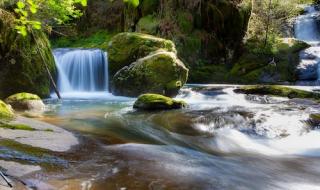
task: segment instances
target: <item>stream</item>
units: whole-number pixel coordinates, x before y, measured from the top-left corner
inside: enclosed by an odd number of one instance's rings
[[[310,123],[309,115],[316,112],[320,109],[318,104],[306,101],[237,94],[233,92],[234,87],[217,85],[192,85],[184,88],[177,98],[185,100],[189,105],[188,109],[181,110],[146,112],[135,111],[132,106],[135,99],[111,96],[98,99],[73,98],[60,101],[52,99],[47,100],[47,111],[43,120],[77,133],[82,143],[69,152],[58,156],[68,162],[67,166],[55,167],[48,167],[40,172],[27,176],[24,180],[40,189],[90,189],[94,190],[117,189],[213,189],[259,189],[314,190],[320,188],[320,157],[320,146],[318,142],[320,138],[319,124]]]
[[[320,105],[308,100],[292,99],[240,94],[234,93],[235,85],[186,85],[176,98],[187,102],[189,107],[180,110],[144,112],[132,109],[135,98],[121,97],[114,96],[108,92],[108,67],[107,54],[97,49],[56,49],[54,53],[59,74],[57,84],[64,100],[57,100],[55,96],[46,100],[46,111],[40,120],[59,126],[72,132],[79,138],[80,144],[65,153],[50,152],[50,157],[37,158],[22,156],[24,163],[35,164],[41,163],[42,170],[22,177],[30,188],[42,190],[60,189],[67,190],[142,190],[146,189],[153,190],[256,190],[320,190],[320,123],[310,119],[310,114],[319,113]],[[314,17],[319,12],[313,7],[307,7],[306,14],[297,18],[296,37],[309,43],[313,46],[301,53],[302,83],[311,82],[314,86],[318,81],[319,43]],[[298,88],[312,90],[316,88],[303,86]]]

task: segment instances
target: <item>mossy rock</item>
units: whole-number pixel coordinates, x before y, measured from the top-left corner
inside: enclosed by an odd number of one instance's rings
[[[134,63],[129,66],[123,68],[117,72],[112,81],[111,90],[113,94],[118,95],[135,97],[147,93],[152,93],[163,94],[168,96],[172,96],[176,95],[181,87],[186,83],[188,76],[188,70],[181,61],[177,58],[175,54],[171,52],[161,51],[157,51],[150,55],[141,59]]]
[[[11,108],[11,107],[6,104],[1,100],[0,101],[0,120],[5,120],[10,119],[14,117],[14,114]]]
[[[112,76],[118,71],[124,67],[129,65],[137,60],[137,59],[142,58],[159,49],[163,49],[167,51],[176,53],[175,45],[172,41],[160,38],[155,37],[150,35],[138,33],[120,33],[112,38],[109,44],[108,49],[109,71],[110,75]]]
[[[12,95],[5,99],[5,102],[13,107],[13,109],[20,111],[43,111],[45,106],[40,97],[38,95],[22,92],[24,93],[19,93]]]
[[[135,109],[146,110],[163,110],[176,109],[180,109],[187,106],[187,105],[184,101],[180,101],[172,99],[172,98],[157,94],[144,94],[140,96],[139,96],[133,106]]]
[[[55,63],[47,36],[40,30],[35,30],[33,31],[35,39],[31,36],[30,30],[26,38],[17,33],[15,26],[15,19],[14,15],[0,8],[0,82],[0,98],[4,98],[10,95],[21,91],[25,91],[37,94],[44,98],[50,95],[50,83],[41,55],[43,56],[48,67],[51,73],[55,76]],[[37,45],[38,45],[40,52],[37,51]]]
[[[18,93],[10,96],[8,98],[7,97],[5,101],[8,102],[19,101],[34,100],[41,100],[41,98],[37,95],[29,93],[23,92],[22,93]]]
[[[147,16],[141,18],[138,23],[137,26],[137,32],[146,33],[154,35],[158,33],[157,32],[159,27],[159,21],[155,16],[151,15],[147,15]]]
[[[309,99],[320,100],[320,93],[308,91],[301,90],[283,86],[273,85],[255,85],[253,86],[247,86],[241,87],[235,90],[235,92],[240,93],[250,94],[265,95],[270,95],[283,97],[294,98],[305,98]]]

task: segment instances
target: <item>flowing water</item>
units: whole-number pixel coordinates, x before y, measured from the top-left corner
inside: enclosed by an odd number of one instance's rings
[[[64,99],[60,101],[53,98],[46,100],[47,110],[41,120],[60,126],[75,133],[80,140],[80,144],[67,153],[49,152],[50,156],[39,159],[34,157],[23,159],[23,163],[33,164],[45,160],[41,171],[23,177],[26,183],[35,189],[94,190],[160,190],[164,189],[199,190],[320,190],[320,122],[310,118],[310,114],[319,113],[320,106],[310,101],[237,94],[233,92],[234,86],[212,85],[191,85],[183,88],[177,98],[186,101],[189,105],[186,109],[180,110],[145,112],[132,109],[134,98],[112,96],[108,91],[108,76],[106,54],[100,50],[80,49],[59,49],[54,52],[59,74],[58,85]],[[304,38],[312,34],[299,33],[298,37],[309,42],[317,41],[316,37]],[[315,26],[307,22],[296,27]],[[300,22],[306,22],[299,16]],[[27,156],[19,156],[18,160]],[[318,48],[315,42],[314,48]]]
[[[320,29],[320,23],[318,19],[320,17],[320,13],[317,7],[313,6],[308,6],[305,8],[305,12],[302,16],[297,17],[295,27],[295,37],[300,40],[304,41],[311,45],[311,47],[305,50],[301,51],[300,56],[301,61],[298,67],[299,77],[300,80],[305,81],[299,83],[306,84],[318,85],[320,82],[320,32],[319,27]]]
[[[90,189],[94,190],[119,189],[133,189],[137,190],[150,189],[212,189],[225,190],[252,189],[315,190],[320,188],[320,142],[319,123],[312,122],[309,118],[310,113],[317,113],[320,109],[319,105],[305,101],[237,94],[233,92],[234,87],[213,85],[203,86],[196,85],[185,87],[177,98],[187,101],[190,106],[183,110],[144,112],[134,110],[132,106],[135,99],[122,97],[116,97],[101,99],[69,99],[58,101],[53,99],[47,100],[47,111],[43,120],[57,125],[74,132],[81,140],[81,144],[68,153],[53,154],[63,160],[65,164],[54,163],[40,172],[24,177],[25,181],[41,189]]]
[[[54,56],[58,73],[58,77],[57,81],[58,89],[63,97],[81,97],[100,96],[104,97],[108,91],[108,66],[107,53],[104,52],[98,49],[75,49],[62,48],[54,50]]]

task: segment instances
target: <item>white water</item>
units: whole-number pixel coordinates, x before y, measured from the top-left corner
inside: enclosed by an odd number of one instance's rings
[[[300,110],[298,105],[286,103],[289,99],[281,98],[261,97],[252,101],[246,100],[246,95],[240,94],[235,94],[232,87],[220,90],[224,93],[214,96],[208,96],[190,89],[186,89],[177,97],[186,101],[192,109],[199,110],[210,110],[219,109],[219,111],[213,111],[211,115],[222,113],[224,120],[222,122],[223,127],[219,128],[219,119],[211,119],[210,122],[201,123],[201,122],[195,124],[194,129],[214,135],[212,142],[205,141],[204,146],[208,149],[218,150],[225,153],[241,153],[260,154],[272,156],[294,155],[315,156],[320,156],[320,143],[317,143],[320,138],[320,130],[310,130],[306,122],[308,120],[310,113],[317,113],[316,108],[309,108],[304,110]],[[233,111],[238,109],[253,113],[252,118],[247,119]],[[253,131],[255,135],[249,134],[243,131]],[[260,103],[261,100],[268,103]]]
[[[63,48],[59,49],[54,49],[54,56],[58,72],[58,76],[57,83],[58,89],[61,94],[63,98],[67,98],[78,97],[84,98],[103,97],[112,96],[108,91],[108,66],[107,53],[104,52],[98,49],[72,49]]]
[[[295,37],[300,40],[304,41],[313,46],[305,50],[300,53],[300,57],[301,61],[298,67],[300,80],[313,81],[318,81],[314,84],[319,84],[320,78],[320,37],[319,24],[317,20],[320,16],[320,11],[316,10],[315,6],[307,6],[305,9],[306,13],[298,17],[297,16],[295,27]]]

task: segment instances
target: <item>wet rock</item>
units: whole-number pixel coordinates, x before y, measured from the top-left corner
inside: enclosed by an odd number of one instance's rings
[[[13,108],[14,109],[18,111],[27,111],[42,112],[45,108],[45,106],[43,102],[40,98],[40,97],[34,94],[26,93],[20,93],[9,96],[5,101],[6,103],[11,105]]]
[[[287,97],[291,99],[294,98],[304,98],[318,100],[320,99],[320,93],[302,90],[283,86],[273,85],[255,85],[251,86],[244,86],[234,90],[237,93],[251,94],[262,95],[270,95],[282,97]]]
[[[54,151],[61,152],[68,151],[73,146],[79,143],[77,138],[71,133],[63,129],[47,123],[38,121],[18,116],[15,120],[9,122],[8,124],[14,126],[18,126],[22,125],[25,126],[29,126],[28,130],[24,130],[5,128],[0,128],[0,138],[9,139],[23,144],[41,148]]]
[[[311,114],[310,117],[309,121],[312,126],[316,127],[320,127],[320,114]]]
[[[186,107],[187,104],[183,101],[174,100],[174,99],[164,96],[157,94],[144,94],[140,96],[139,96],[135,103],[134,103],[133,107],[140,110],[163,110],[176,109],[180,109],[184,107]]]

